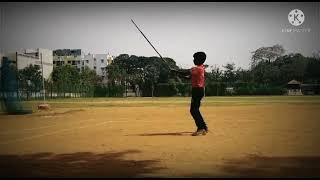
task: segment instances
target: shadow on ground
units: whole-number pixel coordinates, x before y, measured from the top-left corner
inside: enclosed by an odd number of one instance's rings
[[[0,117],[3,116],[3,117],[8,116],[13,116],[22,115],[36,117],[42,117],[55,116],[59,116],[63,115],[70,114],[78,112],[82,112],[86,110],[80,109],[74,109],[72,110],[68,110],[64,112],[56,112],[53,110],[44,110],[42,111],[38,110],[35,112],[30,113],[26,114],[27,113],[14,114],[10,114],[6,112],[1,112],[0,110]]]
[[[320,156],[299,156],[277,157],[271,157],[254,155],[250,155],[243,159],[239,159],[227,160],[221,167],[223,171],[227,176],[246,177],[320,177]]]
[[[135,136],[189,136],[194,132],[176,132],[172,133],[148,133],[138,134]]]
[[[68,154],[43,153],[20,155],[0,155],[0,176],[3,177],[138,177],[143,176],[144,173],[150,173],[164,168],[156,166],[158,160],[124,160],[122,157],[127,154],[132,153],[140,153],[140,151],[131,150],[129,151],[97,154],[89,152],[80,152]]]
[[[51,110],[47,111],[40,112],[42,111],[33,114],[33,116],[40,116],[38,117],[47,116],[54,116],[61,115],[70,114],[78,112],[83,112],[86,110],[80,109],[71,109],[73,110],[68,110],[64,112],[55,112]]]

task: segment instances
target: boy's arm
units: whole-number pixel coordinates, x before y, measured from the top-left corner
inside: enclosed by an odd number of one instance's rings
[[[190,72],[191,74],[190,70],[192,69],[181,69],[177,70],[175,69],[171,69],[171,71],[175,72],[178,76],[184,78],[189,79],[190,77]]]

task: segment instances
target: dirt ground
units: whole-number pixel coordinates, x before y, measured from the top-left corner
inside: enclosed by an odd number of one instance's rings
[[[195,124],[189,113],[189,106],[110,107],[54,108],[47,112],[37,112],[30,115],[0,115],[0,176],[23,177],[27,176],[40,177],[299,177],[303,176],[312,177],[320,177],[320,122],[320,104],[281,103],[281,104],[244,105],[232,106],[202,106],[201,111],[208,125],[210,132],[205,136],[192,137],[191,133],[195,130]]]

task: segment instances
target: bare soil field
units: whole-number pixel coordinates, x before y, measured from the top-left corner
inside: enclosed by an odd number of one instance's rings
[[[320,100],[289,99],[265,98],[250,100],[250,98],[237,98],[223,99],[206,97],[200,109],[209,128],[209,133],[205,136],[190,136],[196,128],[194,122],[189,112],[189,98],[139,99],[128,101],[119,99],[111,100],[92,100],[83,101],[69,100],[47,102],[53,107],[48,111],[36,111],[32,114],[26,115],[0,115],[0,176],[21,177],[320,177]]]

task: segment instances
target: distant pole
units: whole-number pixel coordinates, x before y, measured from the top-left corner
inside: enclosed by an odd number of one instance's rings
[[[42,53],[40,53],[41,62],[42,74],[42,83],[43,87],[42,85],[43,89],[43,93],[44,95],[43,94],[44,100],[45,103],[45,87],[44,82],[43,69],[42,55]]]
[[[219,82],[217,82],[217,95],[218,97],[219,86]]]

